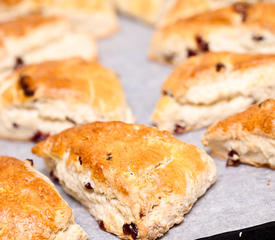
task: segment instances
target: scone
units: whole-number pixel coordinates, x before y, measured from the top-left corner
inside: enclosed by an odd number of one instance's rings
[[[73,27],[82,30],[86,30],[93,34],[97,37],[103,37],[111,34],[117,30],[118,26],[118,21],[116,16],[112,5],[109,0],[38,0],[1,0],[0,5],[0,19],[9,19],[20,16],[30,13],[35,12],[40,12],[47,15],[58,15],[63,16],[69,19]]]
[[[46,17],[40,14],[31,14],[26,16],[7,21],[0,22],[0,74],[8,72],[15,68],[22,66],[24,64],[67,58],[76,56],[91,60],[96,57],[96,46],[93,37],[89,34],[72,31],[69,23],[66,19],[58,17]]]
[[[162,130],[166,130],[170,132],[179,133],[204,127],[233,114],[244,110],[252,104],[275,96],[275,55],[247,54],[242,54],[222,52],[218,53],[213,52],[191,58],[178,66],[165,82],[162,87],[162,96],[158,102],[152,117],[152,121]]]
[[[32,161],[27,161],[24,162],[14,158],[4,156],[0,156],[0,240],[32,240],[36,239],[67,240],[84,240],[88,239],[87,235],[80,226],[74,222],[74,216],[72,210],[62,198],[48,178],[37,171],[32,167]]]
[[[128,106],[120,83],[116,75],[113,71],[106,69],[96,62],[91,62],[78,58],[64,60],[44,62],[39,64],[24,66],[18,69],[0,83],[0,137],[16,140],[30,140],[37,141],[75,125],[99,120],[104,121],[119,120],[129,122],[134,121],[131,111]]]
[[[241,0],[243,1],[235,0],[218,0],[220,1],[214,0],[176,0],[176,3],[172,5],[172,6],[165,15],[165,17],[161,20],[161,24],[171,24],[177,21],[177,20],[187,18],[201,13],[206,11],[213,10],[228,6],[238,2],[248,3],[267,2],[275,2],[274,0]]]
[[[153,36],[149,56],[152,59],[164,63],[177,64],[183,61],[188,57],[204,53],[210,51],[217,52],[226,51],[242,53],[275,53],[275,3],[259,3],[255,4],[237,3],[229,7],[203,13],[190,18],[180,20],[173,24],[158,28]]]
[[[199,197],[203,195],[214,182],[216,177],[216,170],[213,160],[203,151],[195,146],[187,144],[175,138],[168,133],[160,131],[155,128],[142,125],[136,125],[119,122],[97,122],[71,128],[51,137],[33,147],[33,153],[44,158],[48,170],[58,177],[61,184],[67,192],[81,202],[98,221],[102,229],[117,235],[123,239],[155,239],[161,236],[175,224],[182,222],[184,215],[188,212]]]
[[[250,164],[256,166],[266,166],[275,169],[275,99],[269,99],[259,104],[255,104],[245,111],[241,113],[231,116],[215,124],[208,129],[207,130],[202,141],[204,145],[210,148],[211,154],[217,157],[227,160],[227,166],[237,165],[240,163]]]

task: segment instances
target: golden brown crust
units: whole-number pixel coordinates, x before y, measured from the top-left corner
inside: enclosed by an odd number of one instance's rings
[[[53,24],[56,22],[62,21],[62,18],[53,16],[51,17],[47,17],[40,14],[32,14],[20,17],[19,17],[15,19],[3,22],[0,22],[0,37],[17,37],[17,38],[21,37],[38,28],[41,26],[48,24]]]
[[[181,19],[175,23],[165,27],[161,30],[164,35],[175,34],[185,37],[193,35],[193,36],[206,34],[214,29],[217,30],[218,28],[243,25],[244,26],[252,26],[266,29],[275,32],[275,21],[274,17],[275,11],[275,3],[257,3],[255,4],[242,4],[245,6],[243,12],[236,10],[236,5],[220,9],[214,11],[210,11],[185,19]]]
[[[214,10],[228,6],[232,4],[240,2],[244,3],[248,3],[267,2],[269,1],[265,0],[244,0],[240,1],[236,0],[225,0],[221,1],[209,0],[177,0],[175,4],[173,6],[167,13],[164,20],[163,19],[163,23],[167,25],[175,22],[180,19],[183,19],[194,16],[199,14],[210,10]]]
[[[9,239],[22,239],[37,240],[35,239],[45,240],[49,239],[52,234],[56,233],[68,224],[68,223],[72,218],[72,211],[55,189],[53,185],[44,179],[41,174],[37,173],[28,163],[9,157],[0,156],[0,231],[0,238]]]
[[[127,197],[130,205],[139,203],[144,207],[150,202],[159,202],[158,196],[172,193],[185,196],[186,190],[187,175],[195,179],[197,174],[209,170],[209,162],[202,160],[202,154],[205,154],[198,148],[192,145],[187,144],[175,138],[167,132],[163,132],[151,127],[140,125],[136,125],[119,122],[96,122],[75,127],[50,137],[45,141],[38,144],[32,149],[34,153],[42,157],[53,157],[61,159],[66,152],[70,153],[66,162],[69,165],[77,161],[79,156],[82,158],[82,166],[87,169],[91,170],[93,179],[100,182]],[[138,189],[139,200],[137,194],[136,189]]]
[[[239,137],[243,135],[247,132],[258,135],[262,136],[266,136],[271,138],[275,138],[275,99],[269,99],[259,104],[255,104],[245,111],[229,117],[217,123],[212,126],[206,131],[204,139],[208,139],[213,137],[217,137],[223,139],[227,139],[234,135],[235,137]]]
[[[250,69],[261,66],[264,66],[271,63],[275,63],[275,55],[251,54],[243,54],[224,52],[210,52],[203,55],[198,56],[188,59],[177,67],[164,83],[162,87],[162,91],[168,95],[172,95],[177,99],[183,96],[187,93],[189,89],[195,86],[204,85],[224,80],[219,76],[223,76],[223,72],[233,72],[244,73]]]
[[[108,113],[125,106],[125,100],[121,85],[115,73],[101,66],[99,63],[86,61],[80,58],[73,58],[69,59],[56,61],[49,61],[37,64],[30,65],[22,67],[6,79],[11,82],[10,87],[4,90],[1,95],[1,101],[4,106],[12,104],[22,104],[39,99],[61,99],[73,103],[86,104],[90,105],[99,112]]]

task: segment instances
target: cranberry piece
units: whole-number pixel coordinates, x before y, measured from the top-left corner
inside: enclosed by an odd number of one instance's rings
[[[260,42],[258,41],[263,41],[264,39],[264,37],[260,35],[256,35],[252,36],[252,39],[255,41]]]
[[[106,229],[103,221],[98,221],[99,228],[104,231],[106,231]]]
[[[186,128],[178,124],[176,124],[174,129],[174,133],[177,134],[181,134],[185,132]]]
[[[59,183],[59,178],[57,177],[56,176],[52,170],[50,173],[50,177],[54,182]]]
[[[106,160],[108,160],[108,161],[112,159],[112,155],[113,154],[109,153],[108,152]]]
[[[234,150],[231,150],[228,154],[228,159],[226,165],[227,166],[238,166],[240,163],[240,157],[238,153]]]
[[[16,70],[24,65],[24,62],[22,58],[21,57],[17,57],[15,60],[14,70]]]
[[[205,52],[209,51],[209,46],[207,42],[203,40],[204,39],[200,36],[196,36],[196,42],[198,47],[200,51]]]
[[[221,63],[217,63],[216,66],[216,71],[219,72],[223,69],[225,69],[225,65]]]
[[[85,188],[89,190],[93,190],[93,188],[89,182],[85,184]]]
[[[191,49],[187,49],[187,56],[188,58],[194,56],[196,56],[198,54],[195,50]]]
[[[31,166],[34,166],[34,163],[32,159],[25,159],[30,162]]]
[[[130,236],[134,239],[136,239],[138,235],[138,230],[135,224],[133,223],[129,224],[124,224],[123,227],[123,233],[126,235],[132,235]]]
[[[50,135],[49,133],[43,133],[39,131],[37,131],[33,136],[31,139],[31,141],[35,142],[39,142],[44,140],[48,138]]]
[[[23,75],[21,75],[19,79],[19,84],[23,91],[25,96],[29,97],[33,96],[35,92],[33,91],[35,90],[31,89],[27,81],[29,78],[29,76]]]

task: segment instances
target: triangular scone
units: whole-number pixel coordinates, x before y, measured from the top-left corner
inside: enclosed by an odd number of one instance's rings
[[[71,57],[82,57],[91,60],[96,58],[96,46],[93,37],[89,34],[72,31],[69,23],[66,19],[58,17],[46,17],[40,14],[31,14],[26,16],[7,21],[0,22],[0,73],[8,72],[24,64],[60,59]]]
[[[215,182],[216,174],[216,168],[212,159],[203,151],[195,146],[187,144],[175,138],[167,132],[160,131],[155,128],[142,125],[136,125],[119,122],[97,122],[71,128],[51,137],[33,147],[33,153],[44,158],[47,168],[57,176],[66,191],[82,203],[98,221],[101,228],[124,239],[139,239],[144,240],[149,239],[153,240],[161,236],[175,224],[182,222],[184,215],[188,212],[199,197],[203,195],[210,186]]]
[[[81,227],[74,222],[74,216],[72,210],[62,198],[48,178],[37,171],[33,168],[31,160],[24,162],[14,158],[4,156],[0,156],[0,231],[0,239],[19,239],[17,240],[49,239],[86,240],[88,237]]]
[[[157,29],[153,37],[149,55],[151,59],[162,62],[168,63],[177,64],[189,57],[209,51],[219,52],[223,51],[227,51],[245,53],[275,53],[275,3],[259,3],[251,5],[244,3],[237,3],[229,7],[203,13],[187,19],[180,20],[173,24]]]
[[[255,104],[245,111],[241,113],[231,116],[215,124],[208,129],[207,130],[202,141],[204,145],[210,148],[211,154],[217,157],[227,160],[227,165],[238,165],[240,162],[257,166],[267,166],[275,169],[275,99],[269,99],[259,104]]]
[[[275,55],[264,55],[238,54],[222,52],[218,53],[209,53],[191,58],[178,66],[165,82],[162,87],[162,96],[157,105],[153,115],[152,120],[160,129],[172,132],[179,133],[204,127],[233,114],[244,110],[253,103],[262,101],[275,95]]]
[[[165,25],[171,24],[177,21],[177,20],[187,18],[201,13],[206,11],[213,10],[228,6],[238,2],[248,3],[267,2],[275,2],[274,0],[241,0],[243,1],[237,0],[184,0],[176,0],[176,2],[168,11],[165,15],[164,19],[161,22],[161,24],[167,24]]]
[[[111,34],[117,30],[118,26],[118,21],[113,7],[109,0],[38,0],[19,0],[13,1],[5,0],[1,0],[0,5],[0,19],[2,20],[9,19],[20,16],[30,13],[35,12],[40,12],[46,15],[58,15],[63,16],[69,19],[73,27],[80,30],[86,30],[93,34],[94,36],[99,37],[103,37]]]
[[[128,107],[121,85],[117,76],[114,72],[101,66],[96,62],[89,62],[79,58],[73,58],[65,60],[44,62],[40,64],[36,64],[22,67],[2,81],[0,83],[0,137],[18,140],[39,140],[47,135],[59,132],[75,125],[99,120],[104,121],[119,120],[129,122],[134,121],[131,111]]]

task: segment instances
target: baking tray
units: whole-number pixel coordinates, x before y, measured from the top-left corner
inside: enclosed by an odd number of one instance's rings
[[[221,160],[215,159],[218,172],[218,176],[216,184],[195,204],[190,213],[186,215],[183,223],[172,228],[162,239],[175,240],[177,239],[190,240],[226,231],[234,230],[274,220],[275,216],[275,172],[269,169],[263,168],[259,168],[243,165],[236,167],[225,167],[225,162]],[[119,33],[109,38],[99,42],[100,61],[104,65],[116,71],[120,77],[129,103],[137,119],[137,123],[147,124],[151,124],[150,117],[157,101],[160,95],[160,88],[163,82],[172,70],[171,67],[151,62],[147,59],[147,53],[150,42],[151,35],[153,30],[149,27],[131,19],[121,18],[121,27]],[[73,209],[77,223],[80,224],[89,235],[89,239],[101,239],[110,240],[117,239],[114,235],[101,231],[98,227],[97,223],[81,205],[63,191],[59,185],[56,185],[60,193]],[[0,140],[0,154],[12,156],[21,159],[34,158],[35,168],[48,176],[42,160],[32,155],[31,152],[32,143],[10,142],[11,141]],[[178,138],[190,143],[202,147],[201,142],[204,130],[184,134]]]

